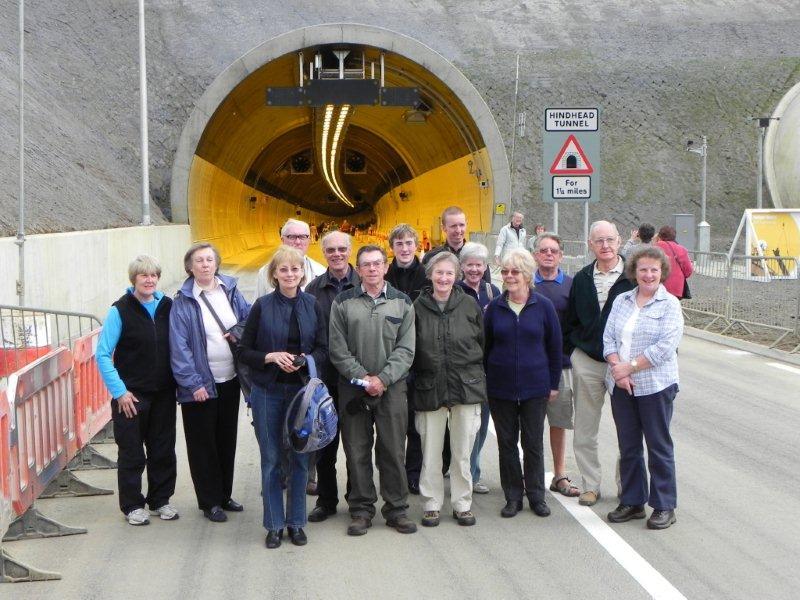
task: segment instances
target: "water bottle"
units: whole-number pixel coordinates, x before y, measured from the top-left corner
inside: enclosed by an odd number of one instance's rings
[[[351,384],[365,388],[369,385],[369,382],[363,379],[357,378],[352,378],[350,381]]]

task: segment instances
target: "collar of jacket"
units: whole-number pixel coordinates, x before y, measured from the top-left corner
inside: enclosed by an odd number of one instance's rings
[[[508,292],[506,289],[498,298],[498,305],[504,307],[509,310],[512,310],[508,303]],[[535,289],[531,286],[529,297],[527,301],[524,306],[528,306],[537,303]]]
[[[442,312],[450,312],[456,308],[467,296],[461,286],[454,284],[446,305]],[[439,312],[438,301],[434,298],[432,286],[425,286],[421,291],[417,300],[427,308],[435,312]],[[474,301],[471,297],[469,301]]]
[[[662,281],[657,289],[654,295],[645,305],[646,306],[658,301],[668,300],[671,295],[666,289]],[[635,302],[636,296],[638,292],[638,286],[620,296],[624,297],[625,301]]]
[[[353,266],[348,263],[348,273],[344,280],[346,282],[355,286],[360,284],[360,279]],[[330,269],[326,269],[324,273],[319,276],[320,280],[320,287],[333,286]]]
[[[233,277],[219,273],[215,276],[220,280],[221,285],[225,288],[226,294],[229,294],[236,286],[238,279]],[[184,282],[178,292],[180,294],[190,298],[195,299],[193,293],[194,278],[191,274]]]
[[[155,291],[153,297],[157,305],[159,304],[164,296],[164,293],[161,291]],[[134,295],[134,286],[129,286],[126,291],[132,297],[141,303]]]

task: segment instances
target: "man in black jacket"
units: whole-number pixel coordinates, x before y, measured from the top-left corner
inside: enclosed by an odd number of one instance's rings
[[[352,247],[350,235],[339,231],[332,231],[323,236],[321,246],[329,268],[308,284],[305,291],[316,297],[325,319],[325,329],[329,330],[330,314],[334,299],[341,292],[360,285],[360,279],[354,268],[349,263]],[[336,475],[336,462],[339,444],[339,432],[328,446],[316,453],[317,487],[318,496],[315,507],[308,516],[310,522],[320,522],[335,514],[338,501],[338,491]],[[338,371],[327,361],[322,377],[338,409]]]
[[[635,287],[624,275],[624,259],[619,255],[620,239],[616,225],[607,221],[597,221],[591,225],[589,233],[589,246],[596,256],[596,260],[579,271],[574,277],[563,327],[564,343],[564,352],[569,353],[573,369],[574,389],[574,450],[576,461],[582,477],[582,492],[579,499],[580,505],[593,506],[600,497],[601,468],[599,463],[597,437],[606,391],[605,380],[606,364],[603,358],[603,331],[614,300],[620,294]]]
[[[416,230],[406,223],[400,223],[393,228],[389,234],[388,240],[393,252],[394,257],[385,277],[392,286],[409,296],[413,303],[420,294],[421,289],[430,283],[426,276],[424,267],[416,255],[418,244],[418,236]],[[409,374],[408,385],[408,421],[405,465],[409,492],[413,494],[419,494],[419,481],[422,464],[422,458],[421,439],[415,427],[413,404],[413,376]]]

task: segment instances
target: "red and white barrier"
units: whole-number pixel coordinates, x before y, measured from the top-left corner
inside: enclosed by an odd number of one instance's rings
[[[111,397],[99,373],[96,361],[96,349],[101,329],[98,328],[77,340],[73,347],[73,370],[75,401],[75,412],[78,435],[79,449],[89,444],[91,440],[111,419]]]

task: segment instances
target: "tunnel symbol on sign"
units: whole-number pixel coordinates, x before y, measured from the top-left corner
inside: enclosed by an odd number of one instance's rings
[[[565,142],[551,166],[550,173],[554,175],[587,175],[593,173],[593,168],[577,139],[574,135],[570,135]]]

